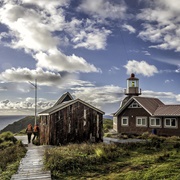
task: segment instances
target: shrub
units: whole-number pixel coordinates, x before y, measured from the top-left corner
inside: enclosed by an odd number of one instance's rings
[[[144,139],[147,139],[149,137],[150,133],[149,132],[145,132],[140,136]]]
[[[4,133],[0,134],[0,137],[1,141],[12,141],[14,144],[17,140],[14,136],[10,131],[6,131],[8,132],[2,132]]]
[[[24,157],[25,154],[27,150],[26,149],[23,145],[21,141],[17,141],[17,140],[13,135],[11,132],[5,132],[1,134],[0,135],[1,142],[0,145],[0,179],[10,179],[11,175],[15,173],[17,170],[19,165],[19,161],[20,161],[22,157]]]
[[[80,144],[82,145],[77,144],[73,144],[56,148],[46,150],[45,154],[46,168],[50,169],[53,175],[54,174],[55,175],[57,171],[60,173],[78,173],[84,170],[89,172],[94,169],[94,165],[101,165],[101,164],[109,162],[123,155],[123,153],[124,153],[122,149],[118,148],[118,146],[114,144],[106,145],[108,144],[99,143],[101,144]]]

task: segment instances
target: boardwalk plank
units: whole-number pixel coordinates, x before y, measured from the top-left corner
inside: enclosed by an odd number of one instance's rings
[[[32,144],[28,144],[27,148],[27,152],[24,158],[23,157],[19,165],[19,167],[17,173],[12,176],[11,179],[12,180],[47,180],[51,180],[51,173],[50,171],[46,171],[44,170],[43,159],[44,152],[47,147],[48,149],[48,146],[36,146]],[[27,142],[27,137],[25,136],[19,136],[15,138],[22,140],[23,144],[26,144]]]

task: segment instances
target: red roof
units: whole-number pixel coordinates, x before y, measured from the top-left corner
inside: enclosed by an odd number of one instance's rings
[[[146,97],[141,97],[137,96],[139,97],[134,97],[134,101],[135,100],[147,111],[151,114],[153,114],[158,107],[162,105],[164,105],[164,103],[160,101],[160,100],[156,98]]]
[[[115,114],[117,116],[119,114],[134,101],[135,101],[143,108],[152,116],[180,116],[180,104],[178,105],[166,105],[158,99],[157,98],[145,97],[144,97],[135,96],[130,99],[122,106],[119,109]]]
[[[163,115],[170,116],[180,116],[180,105],[166,105],[158,107],[154,113],[154,115],[159,116],[163,116],[161,115],[165,116]]]

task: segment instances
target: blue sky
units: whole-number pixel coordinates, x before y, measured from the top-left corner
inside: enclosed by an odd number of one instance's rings
[[[101,109],[107,114],[114,113],[119,107],[120,102],[124,99],[124,90],[126,87],[126,80],[133,72],[139,80],[143,96],[157,97],[167,104],[180,104],[180,85],[179,81],[180,73],[180,0],[108,0],[53,0],[49,1],[45,0],[2,0],[0,4],[0,111],[1,115],[30,115],[34,113],[34,88],[29,82],[33,82],[37,78],[38,86],[38,112],[50,107],[55,103],[62,94],[68,91],[76,98],[79,98]]]

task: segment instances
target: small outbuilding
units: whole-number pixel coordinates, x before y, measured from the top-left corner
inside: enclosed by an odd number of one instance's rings
[[[66,144],[70,142],[82,142],[86,141],[99,142],[103,141],[103,116],[104,112],[91,105],[80,99],[74,99],[68,91],[60,97],[58,101],[54,105],[54,106],[40,113],[39,112],[40,120],[40,144],[58,145],[62,144]]]
[[[145,132],[153,133],[155,134],[169,136],[174,136],[172,135],[180,136],[180,104],[166,105],[157,98],[151,97],[140,97],[141,91],[139,88],[139,79],[135,78],[135,74],[131,74],[131,77],[127,79],[127,88],[125,91],[126,96],[123,101],[119,109],[114,113],[113,120],[113,129],[119,133],[132,134],[141,134]]]

